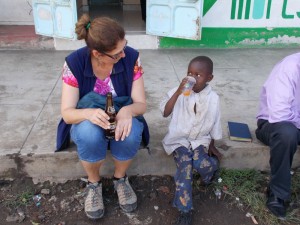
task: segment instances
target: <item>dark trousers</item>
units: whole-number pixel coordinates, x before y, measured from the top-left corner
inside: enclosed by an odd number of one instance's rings
[[[294,155],[300,142],[300,130],[296,128],[296,126],[289,122],[270,123],[266,120],[261,119],[257,121],[256,138],[270,147],[270,157],[271,179],[269,185],[270,188],[277,197],[284,200],[288,200],[290,198],[291,180],[291,176],[290,172]]]

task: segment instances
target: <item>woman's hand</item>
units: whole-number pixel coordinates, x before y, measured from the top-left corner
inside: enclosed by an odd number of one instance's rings
[[[116,122],[115,139],[117,141],[121,139],[122,141],[127,137],[128,137],[131,131],[132,125],[132,115],[129,109],[125,107],[122,107],[118,113],[116,117]]]
[[[88,111],[85,113],[89,114],[87,116],[88,120],[94,124],[95,124],[103,128],[104,129],[108,129],[110,125],[109,121],[109,117],[105,112],[105,111],[100,108],[94,109],[88,108],[90,109],[85,109]]]

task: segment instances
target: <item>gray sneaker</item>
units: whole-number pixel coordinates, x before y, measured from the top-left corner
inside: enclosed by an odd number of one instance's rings
[[[114,180],[114,187],[117,192],[120,207],[123,211],[128,213],[131,212],[137,208],[137,197],[130,184],[129,185],[128,177],[124,178],[122,178],[118,180]]]
[[[98,184],[88,184],[87,189],[87,195],[85,201],[85,212],[88,218],[93,219],[98,219],[103,217],[104,213],[104,207],[102,193],[102,183],[100,184],[96,183]]]

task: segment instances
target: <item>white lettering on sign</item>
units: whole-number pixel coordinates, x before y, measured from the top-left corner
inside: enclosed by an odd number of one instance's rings
[[[300,5],[299,0],[228,0],[226,1],[222,0],[218,0],[206,14],[203,18],[203,27],[242,27],[246,28],[249,27],[299,27],[300,19]]]

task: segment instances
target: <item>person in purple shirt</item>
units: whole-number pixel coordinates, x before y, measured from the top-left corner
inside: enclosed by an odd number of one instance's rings
[[[286,200],[289,200],[291,193],[291,176],[290,172],[294,155],[300,142],[300,52],[286,57],[276,64],[263,86],[260,97],[260,104],[259,111],[257,115],[257,122],[256,137],[262,142],[270,147],[270,159],[271,177],[267,191],[267,199],[266,206],[274,215],[283,220],[286,215]]]

